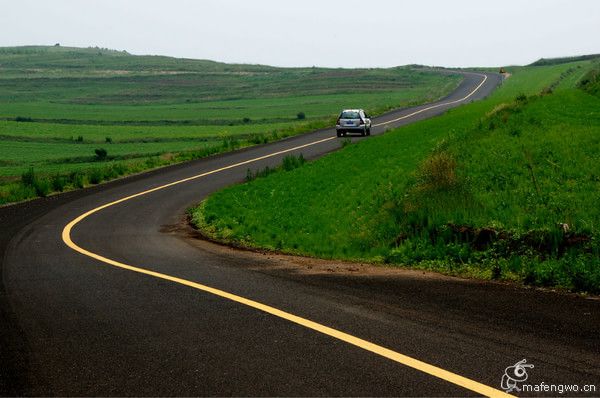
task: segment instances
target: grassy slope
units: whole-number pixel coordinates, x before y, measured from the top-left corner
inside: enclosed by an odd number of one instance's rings
[[[573,56],[569,57],[549,58],[542,58],[534,62],[529,66],[544,66],[562,64],[566,63],[570,63],[579,61],[592,60],[600,58],[600,54],[588,54],[590,55]]]
[[[153,56],[133,56],[123,52],[92,48],[88,49],[56,47],[0,48],[0,204],[54,191],[92,182],[91,173],[95,173],[94,181],[113,178],[117,169],[118,175],[272,140],[331,124],[331,120],[342,106],[362,106],[374,114],[394,107],[436,99],[448,93],[458,84],[459,76],[446,76],[422,70],[406,68],[374,69],[277,68],[258,65],[232,65],[206,61]],[[24,187],[16,182],[32,166],[37,176],[32,186]],[[106,148],[109,156],[102,163],[93,155],[96,148]],[[301,120],[296,116],[301,112],[306,116]]]
[[[587,61],[553,66],[512,68],[513,75],[490,99],[453,110],[441,117],[411,125],[351,146],[293,171],[276,173],[249,183],[229,188],[213,195],[192,213],[195,223],[214,238],[237,241],[249,245],[323,257],[392,262],[457,274],[489,278],[520,280],[532,284],[598,292],[600,288],[597,238],[600,215],[596,204],[600,202],[599,176],[600,100],[576,88],[576,84],[593,64]],[[569,232],[565,234],[556,223],[568,223]]]

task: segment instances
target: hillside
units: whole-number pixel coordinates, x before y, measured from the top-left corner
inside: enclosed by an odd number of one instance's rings
[[[375,114],[392,108],[430,101],[444,96],[460,82],[460,76],[414,67],[371,69],[282,68],[257,65],[233,65],[203,60],[182,59],[160,56],[138,56],[108,49],[28,46],[24,47],[0,48],[0,204],[46,195],[52,192],[84,187],[127,174],[246,146],[259,144],[329,125],[341,108],[360,106]]]
[[[418,68],[364,69],[280,68],[257,65],[234,65],[202,60],[181,59],[161,56],[134,56],[124,52],[92,48],[86,49],[55,47],[0,48],[0,102],[14,102],[47,100],[64,104],[127,104],[160,104],[208,102],[218,100],[230,100],[268,98],[296,95],[308,96],[334,94],[355,94],[399,90],[420,85],[427,81],[428,74],[417,72]]]
[[[592,54],[588,55],[584,55],[567,57],[547,58],[542,58],[529,65],[531,66],[543,66],[556,65],[575,62],[579,61],[594,60],[600,58],[600,54]]]
[[[322,159],[289,171],[282,171],[214,194],[192,212],[194,224],[213,238],[250,246],[320,257],[388,263],[481,278],[517,281],[537,286],[558,287],[580,292],[600,293],[600,248],[598,241],[600,218],[600,99],[583,90],[595,91],[599,67],[598,62],[583,61],[546,66],[508,68],[512,75],[491,98],[450,111],[443,117],[417,123],[347,147]]]

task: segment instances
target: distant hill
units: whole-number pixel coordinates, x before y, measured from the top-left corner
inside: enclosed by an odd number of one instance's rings
[[[0,102],[27,102],[44,100],[56,103],[111,105],[193,103],[217,100],[232,100],[266,98],[280,98],[287,95],[296,96],[372,93],[406,90],[430,84],[433,73],[426,69],[406,66],[382,69],[356,69],[305,67],[285,68],[261,65],[241,64],[229,64],[212,61],[147,55],[133,55],[126,52],[95,47],[82,48],[55,46],[24,46],[20,47],[0,47]]]
[[[108,70],[144,72],[163,72],[167,71],[178,72],[224,72],[247,71],[253,72],[266,71],[271,71],[278,68],[258,65],[244,65],[228,64],[211,61],[148,55],[132,55],[125,51],[120,51],[96,47],[83,48],[55,46],[23,46],[19,47],[0,47],[0,69],[11,71],[28,71],[33,74],[42,72],[46,70],[55,72],[60,71],[66,74],[71,73],[75,74],[85,71]]]
[[[528,66],[541,66],[554,65],[568,63],[572,62],[589,60],[593,59],[600,58],[600,54],[592,54],[586,55],[567,57],[551,58],[541,58]]]

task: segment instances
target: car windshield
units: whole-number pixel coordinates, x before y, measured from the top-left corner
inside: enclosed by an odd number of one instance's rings
[[[343,111],[340,117],[342,119],[360,119],[359,112],[355,111]]]

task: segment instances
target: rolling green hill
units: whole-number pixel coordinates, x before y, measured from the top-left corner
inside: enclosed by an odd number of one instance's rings
[[[206,234],[218,240],[303,255],[394,264],[481,278],[518,281],[536,286],[557,287],[580,292],[600,293],[600,206],[600,98],[596,95],[600,65],[597,60],[552,65],[508,68],[512,75],[489,99],[452,110],[441,117],[413,124],[344,148],[319,160],[215,193],[191,213],[194,224]]]
[[[108,49],[29,46],[0,49],[0,204],[79,187],[150,168],[204,156],[245,146],[262,143],[329,125],[341,107],[361,106],[375,114],[396,107],[434,100],[449,93],[461,81],[458,75],[445,75],[418,67],[375,69],[279,68],[259,65],[234,65],[202,60],[181,59],[159,56],[138,56]],[[95,149],[106,151],[106,155],[98,156]]]
[[[600,58],[600,54],[591,54],[589,55],[584,55],[567,57],[549,58],[542,58],[534,62],[529,66],[542,66],[555,65],[580,61],[593,60]]]

